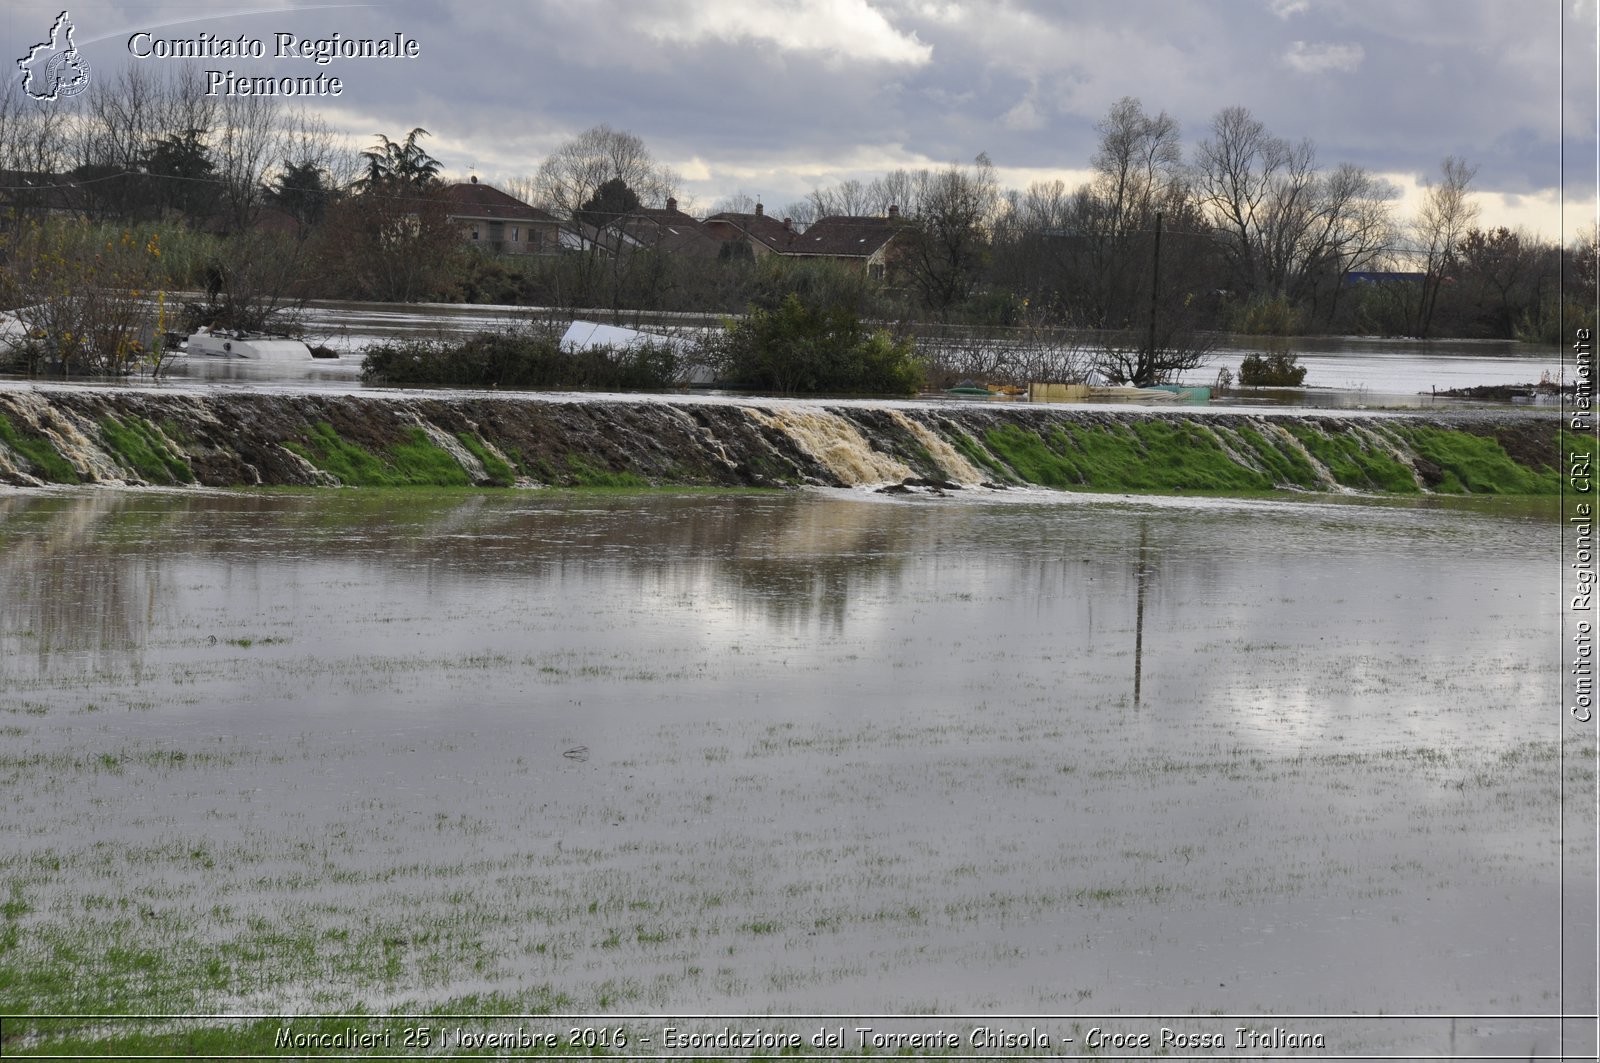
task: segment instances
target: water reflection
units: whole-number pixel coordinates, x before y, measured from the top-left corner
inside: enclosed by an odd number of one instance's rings
[[[182,493],[84,491],[0,496],[0,767],[17,814],[0,822],[0,865],[33,877],[29,927],[160,948],[179,924],[194,955],[251,933],[292,942],[309,927],[369,926],[377,943],[435,924],[449,945],[394,977],[371,970],[371,944],[324,938],[303,990],[377,1008],[560,983],[581,1008],[630,983],[623,1007],[736,1011],[969,1010],[1003,1001],[1034,1011],[1467,1011],[1550,986],[1556,934],[1537,903],[1553,892],[1555,747],[1539,723],[1557,688],[1544,665],[1553,635],[1542,587],[1559,521],[1433,509],[1009,493],[999,498],[889,499],[841,491],[752,496],[382,492]],[[234,977],[235,1011],[280,1006],[295,960],[273,953]],[[132,928],[102,904],[110,852],[121,890],[156,899],[171,923]]]
[[[1507,557],[1544,534],[1541,520],[1441,520],[1425,510],[1255,503],[1091,502],[1059,495],[1051,503],[885,502],[840,492],[749,496],[615,496],[560,493],[473,495],[352,491],[322,494],[101,492],[0,496],[0,640],[42,669],[61,654],[141,661],[162,638],[205,638],[251,622],[306,641],[329,624],[329,644],[358,648],[372,635],[353,619],[370,615],[413,624],[410,641],[494,636],[460,630],[451,610],[543,614],[611,620],[619,632],[647,623],[667,642],[691,627],[723,649],[746,634],[904,658],[908,642],[968,635],[998,655],[1024,651],[1041,640],[1059,659],[1106,666],[1127,654],[1133,705],[1149,700],[1151,685],[1191,668],[1183,654],[1214,652],[1222,631],[1238,630],[1238,644],[1279,645],[1283,633],[1368,619],[1380,600],[1385,621],[1418,620],[1426,638],[1453,639],[1483,601],[1477,580],[1504,581]],[[1420,559],[1472,577],[1396,598],[1391,588],[1417,585]],[[624,636],[601,631],[592,638],[610,646]]]

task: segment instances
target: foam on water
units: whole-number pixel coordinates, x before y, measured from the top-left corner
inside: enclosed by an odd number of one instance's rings
[[[821,463],[843,483],[854,486],[898,482],[916,475],[909,466],[876,450],[860,430],[840,416],[825,410],[806,411],[782,408],[766,410],[750,407],[746,412],[750,418],[767,427],[782,431],[807,453]]]

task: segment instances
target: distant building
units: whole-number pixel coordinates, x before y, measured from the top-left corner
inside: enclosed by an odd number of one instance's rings
[[[679,209],[676,198],[668,198],[664,208],[638,208],[609,222],[596,230],[591,227],[591,239],[615,254],[631,250],[655,250],[669,255],[699,258],[716,258],[722,245],[697,219]]]
[[[1426,274],[1419,272],[1398,272],[1366,271],[1348,273],[1345,277],[1345,285],[1370,284],[1421,283],[1426,279]]]
[[[751,255],[757,259],[773,254],[786,254],[800,237],[791,219],[785,218],[781,222],[765,214],[763,205],[757,203],[753,213],[721,212],[706,218],[702,224],[705,230],[726,248],[742,244],[749,248]]]
[[[0,213],[10,210],[38,215],[80,215],[83,211],[83,195],[76,181],[67,175],[32,171],[0,170]]]
[[[896,205],[891,205],[886,216],[829,216],[818,219],[781,252],[788,257],[825,259],[839,262],[876,279],[884,279],[894,271],[894,250],[907,226]]]
[[[563,243],[560,223],[554,216],[539,208],[531,206],[472,177],[471,182],[451,184],[445,190],[448,217],[460,226],[466,242],[490,252],[512,254],[554,254],[560,251]]]

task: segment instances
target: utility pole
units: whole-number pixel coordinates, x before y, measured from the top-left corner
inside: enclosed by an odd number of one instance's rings
[[[1158,305],[1159,275],[1160,254],[1163,217],[1163,212],[1157,211],[1155,218],[1155,226],[1150,319],[1149,324],[1148,363],[1153,372],[1156,362],[1157,311]]]

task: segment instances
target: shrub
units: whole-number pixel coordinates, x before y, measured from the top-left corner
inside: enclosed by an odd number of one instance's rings
[[[1239,379],[1240,386],[1255,387],[1298,387],[1302,385],[1307,372],[1307,367],[1298,365],[1296,356],[1286,351],[1267,355],[1253,354],[1246,357],[1241,365]]]
[[[407,341],[370,347],[363,362],[362,375],[369,382],[409,385],[448,385],[472,387],[561,387],[627,389],[657,389],[675,387],[685,358],[669,343],[640,343],[624,349],[601,347],[575,352],[565,351],[551,329],[524,329],[478,333],[460,341]]]
[[[1283,337],[1299,333],[1302,324],[1300,312],[1282,295],[1268,296],[1257,294],[1233,311],[1231,324],[1235,332],[1256,335]]]
[[[745,320],[730,323],[720,342],[721,376],[738,385],[787,393],[806,392],[912,394],[922,385],[923,367],[914,356],[910,339],[893,337],[885,330],[870,331],[853,309],[837,303],[810,302],[791,292],[775,310],[752,307]]]
[[[83,222],[53,220],[29,222],[3,249],[8,261],[3,279],[5,302],[16,304],[21,334],[5,343],[10,364],[29,374],[58,366],[62,372],[123,374],[150,363],[152,350],[159,344],[158,310],[145,296],[162,285],[159,233],[98,228]]]

